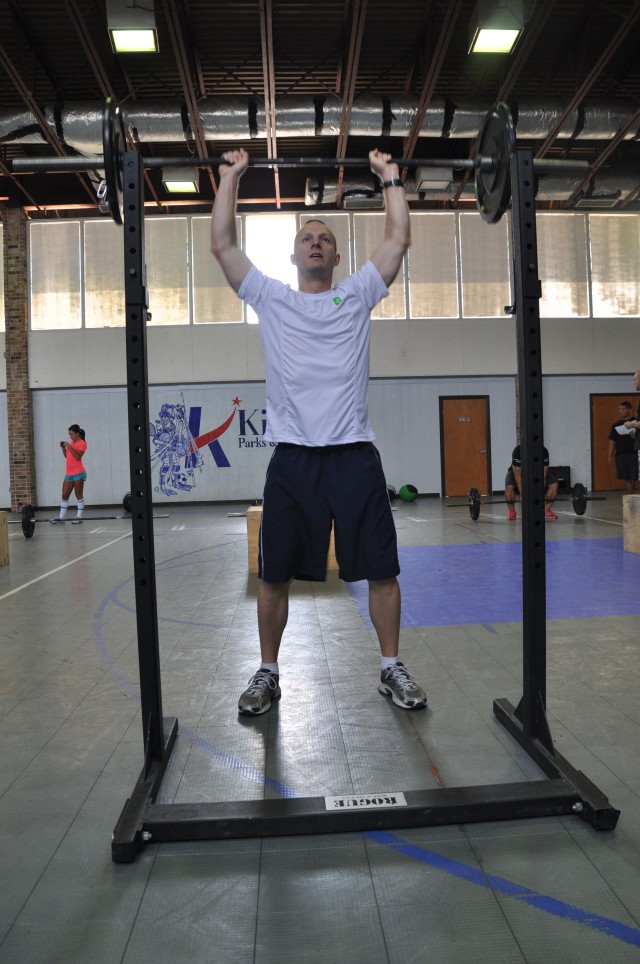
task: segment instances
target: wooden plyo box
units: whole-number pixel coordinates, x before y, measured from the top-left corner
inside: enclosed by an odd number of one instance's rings
[[[258,550],[259,534],[262,515],[262,506],[253,506],[248,509],[246,517],[247,523],[248,572],[254,574],[258,572]],[[334,529],[332,525],[328,555],[327,560],[327,570],[338,570],[338,566],[335,554]]]
[[[9,564],[8,533],[8,529],[6,512],[2,511],[0,513],[0,567]]]
[[[640,494],[623,495],[623,547],[625,551],[640,554]]]

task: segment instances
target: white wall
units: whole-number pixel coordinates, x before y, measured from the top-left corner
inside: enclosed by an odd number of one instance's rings
[[[516,436],[515,381],[511,375],[487,377],[372,379],[370,386],[370,413],[388,482],[397,488],[411,482],[423,493],[441,493],[439,402],[441,396],[487,395],[489,399],[492,489],[500,492]],[[194,486],[170,496],[158,491],[160,462],[154,461],[154,502],[167,503],[199,501],[249,501],[260,497],[271,448],[262,438],[265,395],[263,382],[236,381],[214,384],[153,386],[150,390],[150,421],[156,429],[162,404],[201,408],[200,434],[212,431],[233,415],[230,425],[217,440],[230,466],[218,465],[208,446],[201,447],[202,466],[194,470]],[[59,445],[71,423],[79,422],[88,434],[86,503],[96,505],[120,505],[123,495],[130,490],[126,391],[122,386],[109,388],[34,390],[34,430],[38,505],[51,506],[58,504],[64,467]],[[579,481],[591,488],[590,393],[622,393],[634,397],[630,373],[623,375],[544,376],[543,382],[545,441],[553,464],[571,466],[572,482]],[[0,392],[0,505],[9,506],[9,488],[6,395]],[[152,455],[161,449],[152,440]]]
[[[372,322],[371,377],[393,378],[416,377],[452,377],[480,375],[516,375],[515,321],[507,318],[376,321]],[[256,325],[222,325],[149,328],[148,333],[149,382],[157,384],[187,384],[207,381],[260,380],[265,376]],[[29,340],[30,385],[34,388],[56,388],[66,384],[81,387],[125,384],[125,333],[123,329],[30,332]],[[545,319],[541,321],[542,369],[545,374],[618,374],[640,364],[640,319]],[[628,357],[637,344],[637,359]]]
[[[492,441],[491,457],[495,484],[501,486],[515,436],[515,402],[513,377],[485,379],[435,379],[373,380],[370,389],[371,417],[389,483],[398,488],[407,482],[416,485],[420,492],[437,493],[441,490],[439,395],[487,394],[490,398]],[[151,445],[155,502],[162,503],[250,500],[261,497],[265,471],[273,448],[262,439],[265,393],[263,382],[234,382],[214,385],[152,387],[150,391],[150,422],[159,428],[161,406],[184,404],[187,415],[192,408],[201,408],[200,435],[213,431],[233,415],[230,426],[217,439],[222,452],[215,456],[206,445],[199,449],[203,464],[196,468],[192,479],[182,479],[189,491],[175,488],[168,477],[166,487],[176,494],[168,495],[160,490],[161,458],[154,458],[163,448],[153,437]],[[40,390],[34,391],[34,427],[38,505],[56,505],[65,468],[58,442],[66,437],[68,426],[76,421],[85,429],[89,446],[85,460],[88,476],[85,493],[88,504],[118,504],[130,486],[128,471],[128,433],[125,388]],[[176,464],[176,474],[184,472],[184,459],[178,456],[166,464]]]
[[[636,406],[637,401],[630,369],[629,373],[618,377],[599,375],[580,378],[565,376],[548,376],[543,379],[544,427],[545,444],[549,451],[551,464],[571,466],[571,483],[580,482],[591,489],[591,417],[590,394],[620,393],[627,396]],[[607,452],[608,440],[604,438],[600,440],[594,440],[594,444],[601,444],[603,451]],[[628,360],[640,366],[640,342],[636,357]],[[617,419],[617,408],[614,404],[611,415],[611,425]]]

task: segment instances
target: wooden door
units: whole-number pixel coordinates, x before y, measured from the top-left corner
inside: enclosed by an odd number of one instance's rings
[[[483,495],[488,494],[490,473],[489,456],[490,447],[489,441],[488,396],[475,397],[440,397],[442,491],[445,496],[465,496],[473,486]]]
[[[607,460],[608,446],[608,435],[614,422],[619,419],[619,404],[623,401],[631,401],[634,415],[638,404],[638,397],[632,393],[624,394],[605,394],[591,395],[591,450],[592,472],[592,487],[594,491],[613,490],[624,490],[624,481],[616,479],[616,465],[609,465]]]

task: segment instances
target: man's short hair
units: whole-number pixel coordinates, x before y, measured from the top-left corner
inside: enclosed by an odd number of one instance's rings
[[[332,239],[334,246],[337,252],[337,240],[334,234],[324,220],[320,218],[310,217],[304,223],[296,234],[296,239],[299,234],[303,232],[308,223],[318,223],[324,226],[324,227]]]
[[[625,407],[631,409],[632,409],[632,404],[627,400],[620,402],[620,407]]]

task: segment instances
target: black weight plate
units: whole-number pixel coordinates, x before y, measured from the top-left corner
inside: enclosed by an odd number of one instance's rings
[[[472,521],[477,521],[479,517],[481,504],[479,490],[475,487],[470,489],[468,500],[470,514]]]
[[[572,501],[574,512],[578,515],[584,515],[587,505],[586,488],[580,483],[576,483],[572,489]]]
[[[33,514],[33,507],[29,504],[27,504],[22,507],[22,520],[21,522],[23,534],[27,539],[33,536],[35,529],[35,522]]]
[[[494,105],[487,114],[479,137],[478,158],[489,158],[493,160],[492,170],[484,170],[480,167],[476,168],[475,177],[476,201],[478,209],[483,219],[489,223],[495,223],[500,219],[507,208],[511,197],[510,168],[510,160],[515,150],[515,130],[510,110],[507,104],[500,102]]]
[[[123,498],[123,507],[126,512],[131,513],[132,506],[132,502],[131,493],[127,492]]]
[[[114,221],[118,224],[123,224],[124,205],[123,198],[123,165],[126,142],[122,115],[113,98],[108,97],[105,104],[103,119],[103,151],[106,187],[106,198]]]

